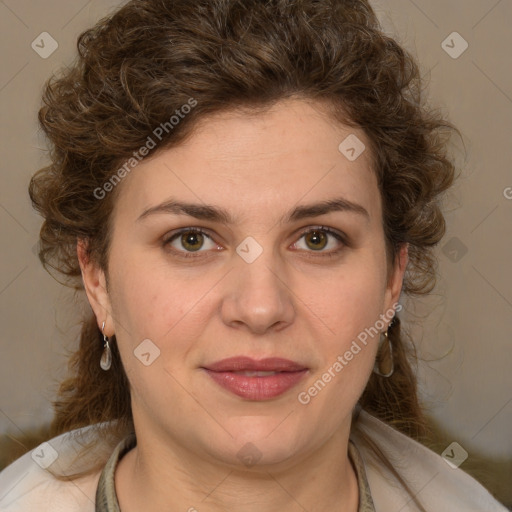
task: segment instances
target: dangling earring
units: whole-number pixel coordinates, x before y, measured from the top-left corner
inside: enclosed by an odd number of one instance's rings
[[[112,361],[112,356],[108,337],[104,333],[105,322],[102,322],[102,330],[104,341],[104,349],[100,361],[100,366],[104,371],[108,371],[110,369]]]
[[[388,330],[387,332],[382,333],[379,342],[376,361],[374,367],[373,372],[380,376],[388,378],[394,373],[394,361],[392,345],[391,341],[388,335]],[[382,350],[387,341],[388,348],[387,352]],[[390,324],[390,327],[393,323],[393,320]]]

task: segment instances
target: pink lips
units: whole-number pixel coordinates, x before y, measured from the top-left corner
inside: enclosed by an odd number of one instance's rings
[[[249,400],[266,400],[279,396],[297,384],[306,374],[309,369],[298,363],[283,358],[268,358],[260,360],[255,360],[248,357],[233,357],[216,362],[204,368],[208,375],[220,386],[236,395]],[[254,372],[274,372],[259,375]]]

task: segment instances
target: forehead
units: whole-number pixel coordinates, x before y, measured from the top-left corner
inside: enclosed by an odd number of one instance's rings
[[[300,100],[288,100],[279,103],[266,112],[257,114],[241,111],[224,112],[202,119],[188,139],[180,145],[148,156],[133,169],[120,185],[116,208],[118,215],[136,217],[145,210],[172,197],[189,202],[217,205],[230,212],[240,222],[268,217],[276,219],[294,205],[339,197],[364,205],[372,218],[379,218],[380,201],[375,174],[372,169],[367,139],[363,131],[336,123],[321,109],[322,105]]]

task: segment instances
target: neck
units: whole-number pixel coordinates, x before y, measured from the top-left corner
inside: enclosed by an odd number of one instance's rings
[[[347,454],[349,429],[342,429],[312,453],[297,460],[285,464],[247,467],[216,464],[167,444],[163,445],[154,439],[147,440],[138,438],[137,446],[121,459],[115,472],[115,486],[121,510],[125,512],[167,510],[222,512],[229,510],[240,512],[314,511],[323,512],[338,510],[345,512],[357,512],[359,493],[356,476]]]

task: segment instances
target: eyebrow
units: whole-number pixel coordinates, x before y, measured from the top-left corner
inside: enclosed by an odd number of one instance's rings
[[[222,208],[211,205],[189,203],[170,199],[158,205],[145,209],[141,215],[137,218],[137,222],[154,214],[184,214],[202,220],[206,220],[228,224],[236,224],[235,220],[228,211]],[[303,219],[315,217],[338,211],[347,212],[359,215],[363,217],[369,222],[370,216],[367,210],[361,205],[340,197],[312,204],[298,206],[280,218],[279,223],[289,223]]]

